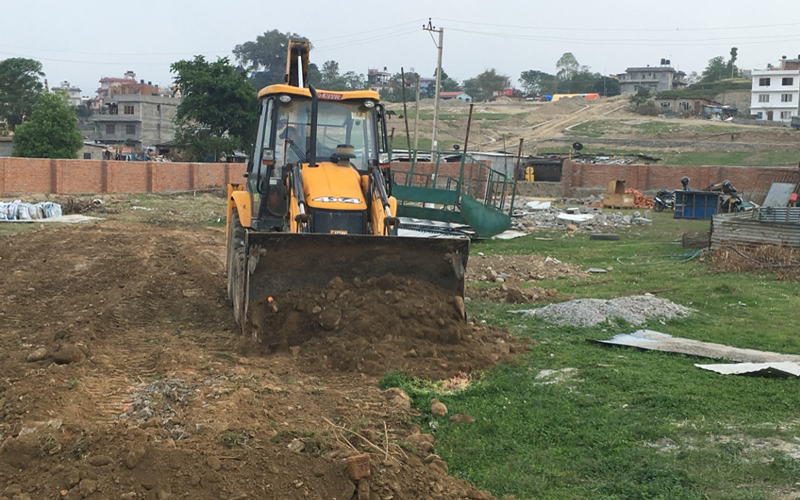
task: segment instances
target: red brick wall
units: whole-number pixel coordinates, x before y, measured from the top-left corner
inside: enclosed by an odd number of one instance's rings
[[[222,186],[229,182],[240,182],[246,170],[246,164],[132,162],[89,160],[61,160],[18,158],[0,158],[0,196],[30,193],[70,194],[91,193],[162,192],[188,190]]]
[[[564,160],[562,171],[562,184],[565,197],[575,196],[576,188],[606,187],[608,180],[626,180],[626,188],[633,188],[641,191],[667,188],[680,189],[680,178],[686,176],[690,178],[690,188],[697,190],[705,189],[711,184],[728,180],[741,191],[751,188],[757,184],[759,174],[778,174],[786,172],[796,171],[797,167],[744,167],[722,166],[682,166],[660,165],[616,165],[578,164]]]

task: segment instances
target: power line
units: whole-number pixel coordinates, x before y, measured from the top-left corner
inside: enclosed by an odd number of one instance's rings
[[[625,32],[668,32],[691,31],[707,31],[730,30],[755,29],[760,28],[793,27],[800,26],[800,23],[785,23],[783,24],[755,25],[747,26],[732,26],[709,28],[633,28],[625,27]],[[496,24],[448,19],[442,19],[445,21],[466,24],[510,28],[528,29],[541,31],[545,30],[556,31],[574,31],[581,32],[594,31],[619,32],[620,28],[594,28],[572,27],[534,26],[510,25]]]

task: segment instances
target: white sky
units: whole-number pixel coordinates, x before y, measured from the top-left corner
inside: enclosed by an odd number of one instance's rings
[[[720,55],[727,57],[731,46],[739,47],[738,67],[757,70],[785,55],[793,59],[800,54],[800,1],[678,0],[645,3],[640,0],[511,1],[449,0],[358,1],[312,0],[288,2],[245,0],[141,0],[126,3],[91,0],[0,0],[3,24],[0,34],[0,59],[23,56],[41,61],[51,88],[65,79],[81,87],[83,95],[93,95],[102,76],[121,77],[126,70],[136,71],[137,77],[163,86],[171,83],[170,63],[202,53],[208,57],[231,55],[233,47],[269,30],[292,31],[309,38],[315,46],[311,59],[319,65],[330,58],[339,61],[341,71],[352,70],[366,74],[368,68],[387,68],[394,74],[401,66],[431,77],[436,66],[436,50],[429,34],[420,28],[432,16],[434,26],[445,28],[443,66],[448,75],[461,81],[492,67],[509,76],[516,86],[521,70],[536,69],[554,73],[556,60],[565,52],[573,52],[579,62],[601,73],[621,73],[629,66],[658,65],[662,57],[684,72],[701,72],[710,58]]]

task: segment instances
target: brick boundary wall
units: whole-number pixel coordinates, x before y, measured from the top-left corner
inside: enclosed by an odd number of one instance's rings
[[[64,194],[119,193],[186,191],[190,190],[224,186],[230,182],[241,182],[246,171],[246,164],[236,163],[194,163],[138,162],[94,160],[60,160],[25,158],[0,158],[0,196],[34,193]]]
[[[680,177],[686,176],[690,178],[690,187],[695,190],[702,190],[714,183],[728,180],[741,191],[749,191],[757,185],[758,179],[761,175],[778,176],[798,171],[798,167],[746,167],[724,166],[685,166],[663,165],[626,165],[580,164],[565,160],[562,169],[562,185],[564,197],[580,196],[582,190],[589,188],[605,190],[608,180],[626,180],[626,188],[633,188],[643,192],[664,188],[671,189],[680,189]]]

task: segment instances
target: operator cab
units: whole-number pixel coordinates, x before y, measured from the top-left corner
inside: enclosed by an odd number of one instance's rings
[[[370,169],[384,167],[384,175],[388,176],[388,145],[383,105],[378,104],[378,95],[375,91],[316,92],[317,99],[312,99],[312,90],[288,85],[272,85],[259,92],[259,122],[254,150],[248,169],[247,189],[252,193],[253,224],[260,230],[286,230],[289,198],[286,177],[294,166],[302,167],[305,186],[324,186],[325,197],[314,197],[314,193],[306,191],[308,205],[312,208],[335,208],[345,210],[366,210],[367,202],[361,188],[361,177],[367,175]]]

